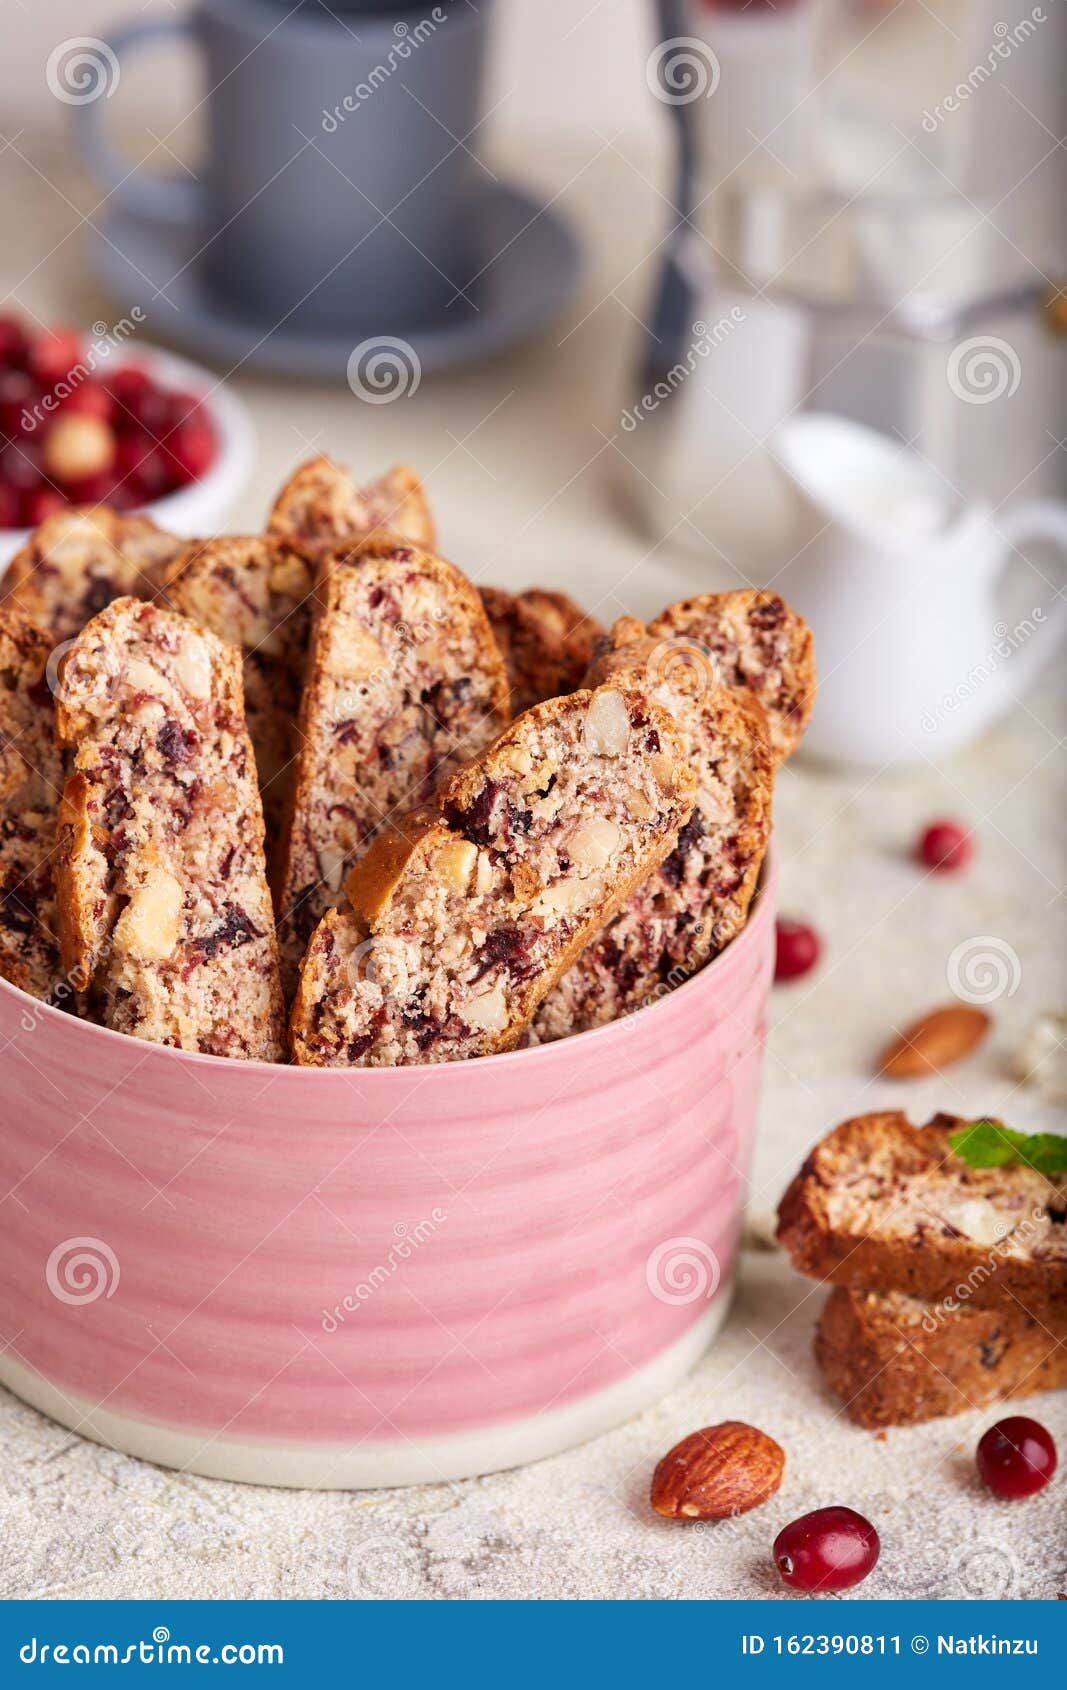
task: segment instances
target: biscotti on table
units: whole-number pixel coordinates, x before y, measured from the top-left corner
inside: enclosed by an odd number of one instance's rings
[[[1067,1338],[1067,1178],[1052,1178],[1024,1165],[974,1168],[955,1154],[949,1136],[967,1123],[943,1114],[917,1129],[899,1112],[883,1112],[846,1120],[815,1147],[780,1204],[778,1236],[800,1272],[842,1288],[833,1293],[820,1322],[816,1353],[829,1381],[861,1424],[902,1423],[1063,1382],[1060,1347]],[[915,1387],[919,1372],[926,1378],[923,1392]]]
[[[56,711],[56,733],[72,758],[59,816],[56,883],[63,965],[84,979],[93,1008],[105,1025],[140,1038],[214,1055],[279,1061],[284,1055],[284,1016],[273,915],[265,874],[262,815],[253,755],[243,713],[240,652],[172,611],[124,597],[93,618],[71,644],[62,661]]]
[[[170,563],[186,544],[142,515],[120,513],[99,505],[58,511],[37,528],[11,562],[3,584],[3,597],[7,602],[50,630],[56,642],[73,636],[87,620],[118,596],[133,596],[147,600],[153,598]]]
[[[459,1059],[514,1048],[544,995],[603,923],[671,849],[692,808],[696,783],[671,718],[645,691],[607,686],[543,703],[524,714],[475,760],[446,782],[434,810],[383,836],[347,879],[351,914],[329,914],[309,941],[291,1021],[294,1055],[302,1065],[398,1065]]]

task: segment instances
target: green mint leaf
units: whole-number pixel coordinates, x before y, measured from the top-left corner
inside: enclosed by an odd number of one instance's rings
[[[1020,1163],[1048,1176],[1067,1169],[1067,1137],[1049,1133],[1027,1134],[1009,1128],[991,1119],[981,1119],[970,1123],[950,1135],[949,1141],[955,1153],[973,1168],[990,1168]]]

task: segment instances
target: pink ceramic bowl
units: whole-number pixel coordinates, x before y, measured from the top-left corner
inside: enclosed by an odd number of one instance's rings
[[[634,1016],[573,1040],[473,1062],[408,1070],[309,1071],[195,1056],[130,1040],[47,1008],[0,981],[6,1113],[0,1140],[0,1382],[70,1428],[137,1456],[212,1476],[283,1485],[360,1488],[462,1477],[545,1456],[596,1434],[656,1399],[694,1363],[725,1315],[753,1137],[774,937],[774,873],[769,868],[748,926],[701,974]]]

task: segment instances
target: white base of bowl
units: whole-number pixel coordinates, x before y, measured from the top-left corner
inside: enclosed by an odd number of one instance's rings
[[[692,1368],[723,1324],[731,1297],[722,1289],[713,1304],[678,1342],[633,1374],[581,1400],[512,1423],[417,1440],[402,1438],[360,1444],[246,1441],[148,1421],[93,1405],[88,1399],[65,1392],[6,1353],[0,1354],[0,1383],[38,1411],[95,1442],[157,1465],[235,1482],[303,1489],[373,1489],[465,1479],[543,1459],[597,1436],[658,1400]]]

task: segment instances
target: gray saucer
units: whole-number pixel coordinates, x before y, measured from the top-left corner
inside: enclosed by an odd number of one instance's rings
[[[91,236],[91,263],[101,283],[129,310],[139,304],[153,333],[212,361],[296,376],[334,376],[343,382],[350,353],[361,339],[374,335],[398,334],[413,347],[424,372],[459,364],[495,353],[539,329],[560,313],[580,277],[581,252],[569,228],[552,210],[519,189],[499,183],[487,185],[478,208],[482,272],[466,290],[473,304],[459,297],[441,322],[408,330],[354,321],[349,331],[320,333],[265,325],[240,316],[231,304],[208,293],[196,257],[203,240],[189,229],[163,225],[122,212],[112,213]]]

